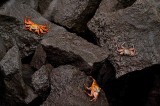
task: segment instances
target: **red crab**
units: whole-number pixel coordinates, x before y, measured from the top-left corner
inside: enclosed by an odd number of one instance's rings
[[[89,101],[96,101],[99,95],[101,89],[94,78],[93,80],[93,77],[91,77],[93,81],[91,87],[87,87],[84,83],[84,85],[86,89],[91,91],[89,94],[85,89],[85,93],[89,96],[94,98]]]
[[[38,35],[42,34],[47,33],[49,29],[48,28],[46,24],[44,25],[40,25],[35,23],[30,20],[30,18],[26,17],[24,19],[24,24],[26,29],[32,32],[34,32],[38,34]]]
[[[121,46],[119,49],[117,46],[117,50],[121,56],[122,55],[135,56],[136,55],[136,51],[133,44],[133,47],[129,48],[127,48],[123,46],[125,43],[125,41]]]

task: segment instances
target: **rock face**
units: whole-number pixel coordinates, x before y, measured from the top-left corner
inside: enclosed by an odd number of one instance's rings
[[[1,35],[0,37],[0,60],[3,58],[6,52],[6,49],[4,45],[5,45],[3,40],[2,39]]]
[[[72,29],[78,32],[85,30],[86,24],[91,18],[94,14],[94,13],[99,5],[99,4],[101,0],[68,0],[50,0],[42,1],[44,0],[39,0],[39,7],[40,13],[42,13],[44,17],[51,21],[52,21],[66,27],[70,29]]]
[[[35,69],[39,69],[45,64],[46,60],[46,54],[41,45],[39,45],[36,49],[36,50],[33,57],[31,62],[31,66],[35,68]]]
[[[0,8],[0,14],[4,14],[2,15],[0,15],[0,30],[2,38],[5,43],[7,50],[9,49],[16,43],[19,47],[22,53],[22,57],[27,56],[34,53],[34,51],[42,38],[41,36],[37,36],[37,35],[31,32],[23,30],[24,26],[24,25],[23,21],[25,16],[26,16],[30,17],[33,22],[40,24],[45,24],[45,23],[49,24],[51,28],[47,34],[45,34],[45,37],[50,36],[54,36],[53,32],[55,33],[58,31],[63,29],[63,28],[51,23],[44,18],[30,6],[25,3],[23,5],[23,2],[11,0]]]
[[[88,63],[91,64],[95,63],[93,62],[98,62],[103,60],[108,57],[108,51],[106,50],[104,50],[99,47],[87,42],[88,41],[81,39],[83,38],[78,37],[74,34],[68,32],[64,32],[64,31],[60,33],[59,32],[58,36],[52,37],[47,38],[42,40],[41,43],[43,45],[44,49],[46,52],[47,56],[47,60],[51,61],[53,65],[53,66],[57,64],[59,65],[68,64],[72,64],[82,69],[86,67],[88,67]],[[77,62],[79,61],[80,63]]]
[[[51,106],[57,104],[55,105],[63,106],[67,105],[74,106],[108,106],[107,100],[103,91],[101,91],[99,97],[96,102],[91,102],[89,97],[84,93],[84,84],[87,84],[88,87],[89,80],[90,81],[85,74],[77,70],[75,67],[71,66],[67,65],[69,66],[62,66],[52,70],[51,77],[51,90],[50,94],[47,99],[42,105],[43,106]]]
[[[50,76],[51,70],[54,68],[49,64],[47,65],[45,65],[43,66],[32,75],[32,84],[34,88],[35,92],[40,93],[41,93],[48,90],[50,86]]]
[[[5,77],[7,77],[15,74],[20,72],[21,68],[21,63],[19,50],[17,46],[15,46],[11,48],[4,57],[1,61],[0,64],[1,70],[3,70]]]
[[[32,83],[31,85],[32,79],[32,75],[33,75],[35,71],[33,70],[29,64],[23,64],[22,67],[22,76],[25,83],[27,85],[31,87],[32,87]]]
[[[29,76],[23,76],[28,74],[25,73],[25,75],[22,71],[23,68],[22,67],[21,61],[20,54],[18,47],[19,46],[13,46],[6,54],[2,60],[0,62],[0,67],[1,72],[0,72],[2,76],[0,83],[2,87],[1,88],[2,91],[4,91],[3,93],[3,97],[4,95],[7,96],[2,98],[5,100],[1,100],[4,102],[11,101],[7,104],[20,105],[25,105],[29,103],[37,97],[37,96],[29,86],[32,86],[29,83],[29,81],[27,81]],[[27,82],[26,84],[23,82]],[[6,104],[5,102],[4,105],[6,105]],[[28,69],[27,71],[29,71]]]
[[[8,50],[13,46],[17,44],[20,49],[21,49],[22,55],[23,57],[33,53],[39,40],[39,38],[32,33],[27,32],[29,31],[24,31],[23,26],[23,24],[19,21],[16,19],[15,18],[3,15],[0,15],[0,22],[1,20],[0,26],[0,30],[2,31],[0,31],[2,39],[4,43],[4,45],[6,49],[7,50]]]
[[[160,84],[159,72],[156,68],[160,69],[159,65],[155,65],[149,68],[143,69],[156,63],[160,63],[160,35],[159,37],[160,31],[160,8],[159,10],[160,1],[156,0],[44,0],[2,0],[0,3],[0,105],[11,105],[16,106],[35,105],[52,106],[56,105],[61,106],[67,105],[76,106],[107,106],[109,105],[105,95],[106,94],[111,106],[132,106],[134,103],[134,106],[145,104],[147,106],[153,105],[155,106],[159,105],[159,92]],[[33,22],[39,24],[49,24],[49,32],[41,36],[36,35],[35,33],[24,30],[24,17],[26,16],[30,17]],[[91,85],[91,80],[85,75],[92,75],[103,90],[101,92],[96,102],[90,102],[90,97],[83,92],[84,88],[83,84]],[[133,44],[136,50],[136,55],[132,57],[128,56],[123,56],[118,53],[117,48],[124,42],[126,42],[123,47],[130,48]],[[96,46],[100,43],[102,47]]]
[[[4,82],[6,89],[8,97],[11,97],[8,95],[12,95],[10,96],[15,98],[13,99],[18,102],[24,102],[23,99],[25,98],[26,94],[25,89],[25,85],[22,78],[21,66],[21,62],[20,57],[19,50],[17,46],[12,47],[9,51],[8,51],[4,57],[0,62],[0,64],[1,70],[4,75]]]
[[[108,56],[107,51],[105,51],[94,45],[89,43],[81,38],[76,36],[76,34],[74,34],[70,33],[63,28],[51,23],[45,19],[33,9],[28,5],[22,3],[18,1],[12,2],[10,0],[9,4],[11,5],[5,4],[3,7],[5,8],[0,9],[0,14],[11,16],[16,18],[13,18],[5,16],[0,16],[3,18],[0,18],[2,22],[1,24],[2,28],[1,26],[2,35],[3,39],[7,45],[7,49],[13,46],[16,42],[20,49],[22,53],[22,57],[27,56],[34,53],[34,50],[42,38],[42,42],[46,42],[47,40],[47,44],[41,44],[44,45],[51,46],[51,53],[52,58],[51,58],[48,53],[47,59],[51,60],[52,64],[52,65],[59,64],[55,66],[66,64],[70,64],[74,63],[78,66],[84,68],[82,67],[88,68],[89,67],[88,63],[93,64],[93,62],[100,61],[104,59]],[[49,23],[50,25],[50,29],[48,33],[43,37],[40,37],[31,32],[25,31],[23,29],[23,24],[22,22],[24,18],[24,16],[30,16],[33,22],[42,23]],[[74,58],[73,60],[71,56],[76,57],[76,61],[79,60],[76,63]],[[52,48],[60,49],[60,51],[55,49],[53,53]],[[61,54],[67,54],[62,56],[58,55]],[[55,51],[57,55],[53,55]],[[53,44],[52,42],[50,39],[53,39]],[[83,56],[82,57],[82,58],[78,56],[77,55]],[[68,53],[66,53],[62,51],[66,51]],[[65,57],[63,58],[58,58],[60,57]],[[71,60],[68,61],[68,59],[72,59]],[[6,27],[5,29],[2,27]],[[57,58],[55,59],[51,59],[53,58]],[[9,31],[7,30],[10,29]]]
[[[89,29],[95,33],[101,40],[101,44],[105,50],[105,47],[109,49],[112,56],[110,59],[113,63],[116,69],[117,73],[117,77],[121,76],[122,75],[135,70],[139,70],[156,63],[160,63],[160,58],[159,60],[160,52],[160,41],[157,39],[160,39],[159,32],[160,20],[159,15],[160,11],[158,7],[160,3],[159,1],[154,1],[138,0],[128,8],[122,9],[115,11],[110,11],[106,12],[107,6],[105,6],[107,2],[106,0],[103,0],[100,5],[99,9],[97,10],[95,15],[92,19],[88,24]],[[122,56],[118,54],[116,45],[120,46],[123,42],[126,42],[124,46],[128,48],[132,47],[133,44],[136,50],[137,54],[137,55],[133,57],[126,56]]]

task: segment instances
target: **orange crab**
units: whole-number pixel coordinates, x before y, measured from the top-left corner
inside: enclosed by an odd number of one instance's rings
[[[91,91],[91,93],[88,93],[85,89],[85,93],[89,96],[94,98],[89,101],[96,101],[98,97],[99,93],[101,89],[97,83],[96,80],[91,77],[93,80],[91,87],[87,87],[84,83],[84,85],[86,89]]]
[[[47,33],[49,29],[48,29],[47,25],[40,25],[35,23],[30,20],[30,18],[26,17],[24,19],[24,24],[26,29],[32,32],[34,32],[38,34],[38,35],[42,34]]]
[[[121,45],[121,49],[120,47],[119,50],[117,46],[117,50],[121,56],[122,55],[135,56],[136,55],[136,51],[133,44],[133,47],[129,48],[125,48],[123,45],[125,44],[125,42]]]

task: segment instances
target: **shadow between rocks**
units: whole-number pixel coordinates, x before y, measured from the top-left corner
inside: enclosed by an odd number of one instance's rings
[[[105,61],[94,63],[91,75],[92,76],[97,80],[97,82],[99,85],[104,91],[108,100],[110,106],[159,106],[160,102],[160,64],[156,64],[149,67],[147,67],[141,70],[137,70],[133,72],[128,73],[116,79],[116,73],[115,69],[112,64],[108,59],[103,60]]]
[[[124,9],[131,6],[132,5],[137,1],[135,0],[117,0],[118,2],[116,6],[115,7],[116,10]]]
[[[160,70],[160,64],[156,64],[156,65],[151,66],[143,69],[132,72],[129,73],[117,79],[115,79],[106,84],[104,90],[108,99],[110,106],[158,106],[160,103],[160,83],[160,73],[159,68]]]

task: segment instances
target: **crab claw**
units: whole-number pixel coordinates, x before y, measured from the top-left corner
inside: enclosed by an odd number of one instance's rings
[[[30,17],[25,16],[24,21],[25,24],[30,25],[34,24],[30,19]]]
[[[27,19],[27,16],[25,16],[24,19],[24,23],[27,24],[29,22],[25,19]]]

